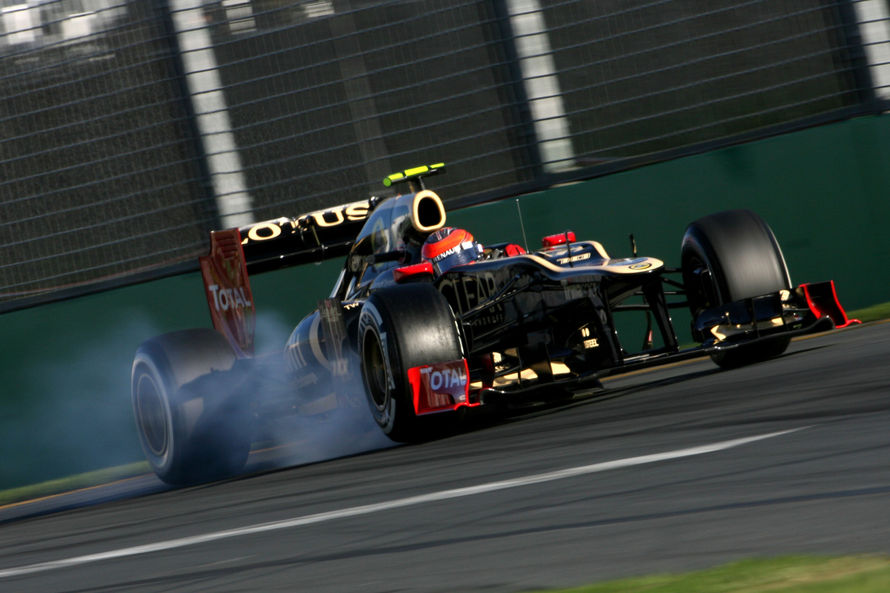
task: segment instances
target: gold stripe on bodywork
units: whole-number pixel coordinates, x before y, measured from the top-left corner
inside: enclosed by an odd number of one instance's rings
[[[541,256],[534,254],[522,254],[514,257],[521,258],[528,258],[543,267],[555,272],[563,272],[569,269],[576,271],[607,272],[621,274],[636,274],[645,272],[647,273],[664,266],[663,261],[653,258],[642,258],[643,261],[636,262],[636,264],[645,263],[652,265],[644,270],[636,270],[631,268],[631,264],[616,264],[610,265],[609,262],[614,260],[607,259],[604,264],[596,265],[589,265],[585,264],[568,267],[558,266]]]

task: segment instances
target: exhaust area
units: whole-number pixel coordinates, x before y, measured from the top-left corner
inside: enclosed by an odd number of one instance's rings
[[[303,377],[291,401],[291,414],[266,420],[259,428],[247,471],[272,467],[282,467],[317,462],[394,446],[394,442],[384,435],[374,421],[369,411],[362,383],[358,358],[353,352],[346,350],[342,361],[344,373],[336,377],[326,373],[316,373]],[[286,366],[280,346],[286,342],[292,327],[275,315],[259,313],[257,317],[257,352],[262,356],[282,356],[281,365]]]

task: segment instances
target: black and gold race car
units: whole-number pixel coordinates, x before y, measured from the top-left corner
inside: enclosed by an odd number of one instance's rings
[[[769,226],[752,211],[734,210],[708,215],[689,224],[681,243],[681,268],[672,269],[656,258],[636,256],[613,259],[597,241],[577,240],[571,231],[548,236],[537,251],[512,243],[480,246],[468,231],[446,226],[446,211],[438,194],[424,187],[424,179],[445,169],[441,163],[390,175],[383,185],[406,188],[403,194],[385,199],[373,198],[295,217],[266,221],[244,228],[212,233],[210,254],[200,260],[214,329],[193,329],[155,337],[139,346],[132,368],[132,400],[142,446],[155,472],[168,483],[184,483],[205,480],[239,471],[264,421],[305,408],[301,402],[332,398],[345,401],[361,398],[383,432],[397,442],[424,438],[428,422],[458,421],[464,410],[494,404],[562,399],[597,384],[602,376],[708,354],[720,367],[735,367],[781,355],[794,335],[849,324],[830,282],[793,286],[780,248]],[[342,256],[346,261],[329,297],[300,322],[281,351],[256,357],[253,352],[254,309],[248,274]],[[670,312],[676,307],[691,311],[694,347],[681,348]],[[643,337],[622,335],[615,322],[617,313],[634,310],[645,319]]]

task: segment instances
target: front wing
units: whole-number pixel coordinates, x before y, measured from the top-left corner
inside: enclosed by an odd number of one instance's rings
[[[738,301],[703,312],[695,319],[693,331],[699,336],[702,345],[690,348],[639,354],[623,358],[618,365],[562,378],[549,377],[545,380],[526,380],[507,386],[487,386],[470,396],[470,401],[477,400],[481,403],[537,401],[563,398],[570,392],[600,387],[599,379],[606,376],[652,367],[773,340],[815,333],[860,323],[857,319],[849,319],[838,300],[833,281],[802,285],[791,291],[784,291]]]

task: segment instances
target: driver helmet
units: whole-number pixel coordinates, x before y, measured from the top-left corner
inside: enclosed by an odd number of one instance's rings
[[[439,275],[455,266],[470,263],[477,260],[481,256],[483,249],[481,245],[475,241],[472,234],[465,230],[451,227],[443,227],[429,235],[422,247],[421,254],[422,258],[432,264],[435,274]]]

